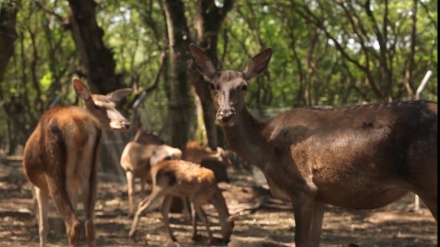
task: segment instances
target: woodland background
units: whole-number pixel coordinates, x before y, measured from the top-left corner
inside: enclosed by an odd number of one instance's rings
[[[103,94],[122,87],[134,88],[134,93],[120,106],[134,124],[139,120],[149,129],[157,133],[173,146],[183,148],[187,141],[196,139],[213,148],[226,145],[221,131],[214,123],[215,112],[206,82],[193,68],[188,51],[189,44],[194,43],[205,49],[220,69],[244,69],[249,59],[264,48],[273,47],[274,53],[268,69],[265,73],[252,81],[247,93],[247,104],[257,116],[266,117],[293,107],[309,106],[343,105],[356,103],[413,100],[418,86],[429,69],[433,73],[422,95],[422,99],[437,101],[438,25],[437,1],[427,0],[349,0],[236,0],[126,0],[0,0],[0,147],[8,154],[20,153],[16,149],[24,144],[43,112],[54,105],[70,105],[79,103],[71,87],[71,78],[76,75],[86,81],[93,92]],[[130,133],[112,134],[109,139],[124,144],[130,137]]]

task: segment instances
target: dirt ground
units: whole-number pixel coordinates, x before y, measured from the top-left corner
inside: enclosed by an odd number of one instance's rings
[[[408,196],[384,208],[371,211],[358,211],[342,209],[328,206],[325,215],[321,240],[321,246],[359,246],[363,247],[384,246],[437,246],[437,224],[425,206],[418,212],[412,211],[413,195]],[[293,242],[295,225],[290,207],[270,197],[266,191],[256,187],[250,171],[238,170],[229,169],[230,183],[220,183],[231,212],[243,206],[253,204],[263,197],[267,200],[256,210],[243,212],[236,221],[234,231],[229,246],[287,246]],[[114,182],[106,182],[101,178],[98,195],[95,222],[97,230],[97,246],[208,246],[205,236],[200,242],[194,243],[191,239],[191,226],[187,224],[181,214],[170,214],[171,224],[179,244],[169,243],[159,211],[154,211],[142,218],[139,224],[136,243],[127,238],[131,221],[127,216],[128,209],[126,184]],[[30,186],[23,174],[21,164],[18,162],[14,164],[0,164],[0,246],[39,246],[38,230],[33,213],[32,195]],[[62,220],[52,205],[49,216],[50,232],[48,238],[49,246],[66,246],[65,229]],[[208,206],[206,210],[212,223],[211,229],[216,237],[221,237],[214,209]],[[204,226],[199,223],[199,234],[206,236]],[[78,206],[81,215],[82,207]]]

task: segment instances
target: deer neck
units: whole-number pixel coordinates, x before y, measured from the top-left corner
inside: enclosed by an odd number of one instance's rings
[[[233,126],[223,126],[224,133],[232,150],[247,161],[255,165],[261,169],[263,169],[264,165],[267,163],[265,159],[267,153],[270,149],[267,140],[263,135],[268,123],[255,119],[245,106],[238,116],[237,121]]]

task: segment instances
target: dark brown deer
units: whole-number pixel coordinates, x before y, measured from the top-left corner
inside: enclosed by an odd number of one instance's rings
[[[230,215],[224,198],[221,191],[218,187],[214,174],[211,170],[191,162],[180,160],[167,160],[159,163],[151,167],[152,189],[151,194],[140,203],[132,224],[129,234],[129,238],[134,238],[139,221],[143,212],[153,208],[164,198],[162,203],[161,210],[164,222],[169,236],[172,241],[177,241],[169,226],[169,220],[168,215],[173,196],[184,197],[189,199],[194,210],[205,224],[209,239],[212,243],[214,239],[210,229],[209,222],[206,215],[202,209],[202,205],[210,203],[214,206],[218,213],[223,241],[229,242],[232,232],[236,215]],[[192,216],[193,230],[192,240],[197,239],[197,218],[194,212]]]
[[[152,166],[161,161],[169,159],[181,159],[182,151],[179,149],[166,145],[162,139],[156,135],[142,128],[142,125],[138,125],[136,134],[133,140],[127,143],[121,155],[120,164],[126,174],[128,189],[129,211],[129,218],[133,217],[134,213],[134,192],[135,194],[134,178],[140,178],[141,182],[141,193],[145,194],[145,183],[151,181],[150,174],[151,165]]]
[[[103,129],[118,131],[123,131],[129,128],[129,123],[115,107],[117,102],[131,93],[132,89],[120,89],[106,95],[90,94],[86,86],[79,79],[73,79],[73,87],[77,95],[84,101],[85,109],[77,106],[63,107],[55,107],[45,112],[25,145],[23,163],[24,171],[30,182],[34,185],[39,210],[39,227],[40,247],[46,246],[48,230],[48,200],[50,196],[54,202],[55,206],[62,217],[66,226],[66,232],[69,246],[78,246],[80,238],[80,223],[75,212],[76,210],[78,193],[81,193],[85,211],[85,229],[88,246],[95,246],[94,210],[97,190],[97,171],[100,155],[101,133]]]
[[[264,173],[273,196],[292,203],[295,222],[295,242],[297,247],[319,246],[325,204],[352,209],[375,209],[395,201],[410,192],[414,192],[421,198],[437,221],[437,187],[438,183],[437,166],[437,102],[419,101],[373,104],[326,109],[318,108],[295,108],[269,120],[257,120],[249,112],[244,104],[247,86],[250,80],[265,70],[272,55],[272,49],[266,49],[251,59],[244,71],[227,70],[218,72],[211,60],[199,47],[190,44],[190,53],[196,68],[209,82],[212,97],[217,110],[217,120],[222,127],[227,140],[232,150],[252,164],[260,168]]]

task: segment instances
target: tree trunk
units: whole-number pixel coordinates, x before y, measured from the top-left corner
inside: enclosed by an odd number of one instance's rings
[[[0,65],[0,84],[3,80],[4,76],[8,63],[14,52],[14,43],[17,37],[17,34],[15,29],[18,4],[18,2],[13,0],[6,0],[4,3],[0,4]]]
[[[222,24],[227,14],[233,7],[234,0],[225,0],[222,7],[217,7],[214,0],[198,0],[196,4],[197,5],[197,9],[195,17],[195,24],[197,32],[197,44],[201,47],[205,49],[205,51],[212,60],[216,67],[218,63],[217,46],[218,40],[218,36],[222,26]],[[193,85],[200,100],[203,111],[203,118],[206,130],[208,142],[208,146],[213,150],[216,150],[218,143],[218,134],[215,122],[215,117],[216,113],[214,105],[210,95],[208,84],[200,73],[194,70],[192,71],[191,80]]]
[[[185,15],[184,3],[180,0],[162,0],[167,25],[169,45],[169,73],[170,77],[168,81],[170,82],[169,114],[170,130],[170,142],[171,146],[181,149],[184,155],[185,149],[193,113],[193,105],[191,99],[188,82],[188,71],[187,64],[190,58],[189,53],[190,36]],[[171,208],[171,212],[182,212],[183,208],[183,204],[180,198],[174,197]]]
[[[169,44],[170,80],[170,91],[169,114],[171,126],[170,141],[171,145],[184,151],[188,138],[188,134],[193,112],[193,106],[190,95],[188,81],[188,71],[187,64],[190,58],[189,51],[190,37],[184,10],[184,3],[180,0],[163,0],[163,6],[166,18],[168,33]]]
[[[81,68],[77,73],[82,76],[87,78],[92,92],[102,94],[106,94],[110,92],[123,87],[121,82],[115,73],[116,66],[112,51],[104,45],[103,38],[104,32],[98,25],[96,21],[96,15],[95,11],[96,3],[92,0],[68,0],[70,6],[69,15],[69,22],[74,42],[80,55],[81,63]],[[121,169],[119,163],[119,158],[124,148],[122,144],[127,138],[128,133],[123,133],[107,132],[105,136],[102,149],[101,160],[101,170],[105,173],[112,173],[121,177]]]
[[[115,62],[112,51],[104,45],[102,38],[104,33],[102,29],[97,25],[95,9],[96,3],[92,0],[68,0],[70,6],[69,15],[69,20],[73,39],[79,52],[82,65],[81,69],[77,72],[82,76],[88,78],[91,90],[97,93],[105,94],[117,89],[122,88],[122,83],[118,80],[115,74]]]
[[[18,5],[18,2],[13,0],[8,0],[0,5],[0,86],[3,81],[5,72],[11,57],[13,56],[14,50],[14,43],[17,38],[17,34],[15,29]],[[10,155],[14,153],[17,145],[17,136],[14,134],[12,134],[12,127],[9,120],[7,121],[8,137],[9,149],[7,153]],[[8,109],[10,107],[7,102],[4,105],[7,115],[12,115]],[[5,98],[0,89],[0,100]]]

